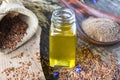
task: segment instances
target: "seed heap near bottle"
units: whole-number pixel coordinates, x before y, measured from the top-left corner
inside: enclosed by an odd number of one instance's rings
[[[70,11],[72,10],[62,8],[62,9],[55,10],[52,15],[51,22],[50,32],[49,37],[50,41],[49,39],[49,52],[50,66],[53,67],[57,66],[68,67],[73,67],[75,66],[75,62],[76,46],[76,29],[75,16],[74,12]]]

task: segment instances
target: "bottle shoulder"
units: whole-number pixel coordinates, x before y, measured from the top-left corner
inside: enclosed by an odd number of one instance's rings
[[[50,35],[53,36],[75,36],[77,34],[72,32],[74,31],[70,30],[62,31],[63,30],[50,30]]]
[[[62,24],[59,28],[58,26],[56,27],[55,25],[51,25],[50,30],[50,35],[55,36],[55,35],[62,36],[75,36],[76,34],[76,25],[74,24],[68,24],[66,25],[65,23],[63,26]]]

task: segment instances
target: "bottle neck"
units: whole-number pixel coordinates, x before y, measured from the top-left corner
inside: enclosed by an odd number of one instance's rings
[[[69,9],[63,8],[61,9],[55,10],[52,15],[51,21],[54,25],[55,23],[56,28],[58,25],[59,28],[60,26],[63,27],[60,25],[71,24],[75,22],[75,16],[74,12]],[[56,26],[56,25],[57,25],[57,26]]]
[[[75,16],[74,12],[69,9],[63,8],[61,9],[55,10],[52,15],[51,22],[52,22],[51,25],[51,33],[52,35],[57,34],[71,35],[76,34],[76,29]]]

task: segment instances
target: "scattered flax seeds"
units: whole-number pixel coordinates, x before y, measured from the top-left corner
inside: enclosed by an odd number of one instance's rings
[[[18,58],[22,58],[24,54],[22,51],[20,54],[16,55],[11,57],[11,59]]]
[[[35,72],[29,70],[29,69],[32,64],[32,62],[30,61],[26,61],[28,62],[19,62],[20,66],[18,67],[12,67],[4,69],[1,73],[2,74],[6,77],[6,80],[40,80],[39,78],[40,74],[40,72],[39,71],[35,73]],[[10,78],[11,78],[12,79],[10,79]]]
[[[39,63],[40,61],[40,53],[38,52],[36,52],[36,58]]]
[[[80,73],[77,73],[75,70],[75,68],[70,68],[72,69],[67,68],[63,68],[59,69],[60,74],[59,79],[60,80],[107,80],[105,79],[110,80],[120,80],[120,69],[118,69],[118,68],[115,63],[117,63],[113,61],[116,61],[112,59],[115,59],[114,56],[111,55],[112,63],[109,65],[108,65],[101,60],[99,56],[95,56],[95,55],[93,56],[91,52],[89,51],[91,50],[86,49],[82,49],[84,50],[81,50],[80,54],[77,54],[80,56],[77,56],[77,65],[81,66],[82,70]]]
[[[15,17],[10,16],[11,14],[10,13],[4,17],[0,22],[0,48],[4,49],[9,48],[10,49],[14,49],[18,43],[19,42],[23,39],[24,35],[25,33],[26,35],[26,31],[28,27],[28,24],[21,20],[19,16],[13,16]]]

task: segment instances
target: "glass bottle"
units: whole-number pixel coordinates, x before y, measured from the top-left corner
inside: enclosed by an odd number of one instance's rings
[[[76,25],[75,16],[74,12],[69,9],[63,8],[61,9],[55,10],[52,15],[51,22],[50,32],[49,37],[49,56],[50,66],[53,67],[57,66],[66,67],[70,67],[70,68],[75,66],[75,62],[76,48]]]

